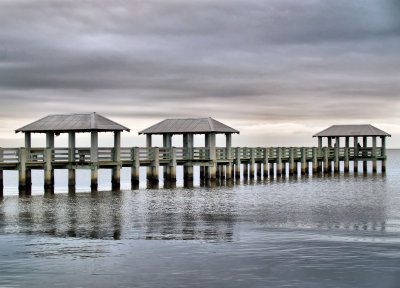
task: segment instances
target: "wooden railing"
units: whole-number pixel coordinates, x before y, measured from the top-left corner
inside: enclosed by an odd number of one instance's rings
[[[344,160],[347,156],[349,159],[360,158],[369,158],[382,157],[382,148],[373,148],[351,147],[347,148],[325,147],[321,148],[303,147],[272,147],[264,148],[234,147],[230,148],[230,155],[228,155],[228,148],[220,147],[214,149],[215,159],[211,159],[212,152],[211,148],[203,147],[184,148],[182,147],[170,148],[166,147],[154,148],[142,147],[124,148],[120,148],[120,158],[115,160],[115,150],[111,147],[102,147],[97,150],[98,162],[129,161],[133,161],[137,156],[139,161],[153,161],[157,159],[161,161],[170,161],[173,157],[172,152],[176,150],[175,159],[179,161],[191,160],[192,161],[227,160],[234,160],[238,158],[245,161],[253,160],[258,161],[265,159],[280,159],[287,161],[292,158],[296,161],[304,158],[311,161],[315,155],[319,160],[325,157],[333,160],[336,156]],[[75,162],[79,164],[87,164],[91,162],[91,149],[84,147],[73,149],[74,156],[70,158],[71,149],[67,148],[56,148],[52,149],[40,148],[26,148],[24,152],[25,162],[32,164],[37,163],[45,163],[49,152],[51,153],[51,161],[57,163],[63,163]],[[0,163],[19,163],[22,149],[16,148],[0,148]],[[158,148],[158,155],[155,154]]]

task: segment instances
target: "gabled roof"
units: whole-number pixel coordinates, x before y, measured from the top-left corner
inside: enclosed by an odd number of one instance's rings
[[[212,133],[240,133],[236,130],[212,118],[190,118],[188,119],[166,119],[150,127],[139,132],[139,134],[176,134],[191,133],[195,134]]]
[[[61,133],[70,132],[82,132],[101,131],[105,132],[110,131],[130,131],[130,129],[115,122],[94,112],[92,113],[75,114],[59,115],[49,115],[32,123],[20,128],[15,131],[16,133],[21,132],[46,133],[47,132]]]
[[[367,124],[368,125],[334,125],[312,136],[315,137],[341,137],[362,136],[391,136],[391,135],[371,125]]]

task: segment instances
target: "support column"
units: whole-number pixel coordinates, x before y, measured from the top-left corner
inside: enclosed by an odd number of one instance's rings
[[[273,162],[269,164],[269,176],[270,178],[274,178],[274,164]],[[278,153],[272,153],[272,155],[276,155]],[[275,149],[275,150],[278,148],[272,148],[270,149]]]
[[[324,157],[323,155],[324,163],[324,173],[327,174],[331,172],[329,169],[329,166],[328,151],[329,148],[328,147],[324,147],[323,149]]]
[[[322,158],[320,161],[319,158],[320,157],[323,155],[323,148],[318,148],[317,151],[317,155],[318,159],[317,157],[318,168],[317,168],[318,170],[317,171],[318,173],[322,173],[323,169],[322,166],[323,168],[323,162]]]
[[[248,163],[244,163],[242,164],[243,168],[243,177],[244,179],[248,179],[249,177],[249,171],[248,167],[249,169],[249,165]]]
[[[163,147],[169,150],[170,155],[171,154],[172,144],[172,134],[163,134]],[[163,176],[164,174],[164,179],[168,179],[170,178],[169,173],[170,175],[170,165],[166,165],[165,167],[164,165],[164,169]]]
[[[368,163],[365,159],[363,162],[363,171],[365,174],[368,170],[367,167],[368,169],[367,163]],[[363,148],[366,149],[367,147],[367,138],[365,135],[363,138]],[[364,150],[363,154],[363,158],[366,158],[368,152]]]
[[[318,162],[317,153],[317,149],[318,148],[314,147],[312,149],[312,174],[315,175],[318,173]]]
[[[377,163],[376,156],[377,158],[376,149],[377,143],[376,138],[378,137],[374,136],[372,138],[373,146],[372,144],[373,148],[372,153],[373,160],[372,165],[373,163],[373,173],[376,173],[377,171]]]
[[[119,190],[120,188],[120,171],[122,164],[120,157],[121,145],[121,132],[119,131],[114,131],[114,138],[113,161],[115,166],[112,169],[112,190]]]
[[[158,182],[159,180],[159,149],[158,147],[154,147],[152,148],[152,152],[153,160],[151,166],[151,172],[149,176],[148,174],[148,180],[150,180],[152,182]]]
[[[242,148],[237,147],[236,149],[236,153],[234,154],[236,154],[235,158],[236,156],[235,163],[235,177],[236,179],[240,179],[241,167],[241,158],[240,158],[241,153],[240,149]]]
[[[268,178],[268,170],[269,154],[269,150],[268,148],[264,148],[264,152],[263,150],[264,155],[262,156],[264,156],[263,161],[263,177],[264,179]]]
[[[68,171],[68,186],[71,187],[75,187],[76,181],[76,175],[75,168],[74,168],[71,166],[75,164],[75,152],[76,140],[75,133],[73,132],[69,132],[68,135],[69,150],[68,155],[69,166]]]
[[[358,173],[358,155],[359,157],[358,137],[355,136],[354,139],[354,151],[353,168],[354,172]]]
[[[335,147],[334,148],[334,172],[337,173],[338,173],[340,168],[339,163],[340,165],[339,160],[339,147],[337,146]]]
[[[28,159],[31,152],[31,133],[29,132],[25,132],[25,141],[26,155],[27,159]],[[31,187],[31,169],[27,168],[26,171],[26,180],[27,186]]]
[[[27,188],[26,171],[26,163],[27,159],[26,148],[20,148],[19,151],[19,189],[21,194],[21,192],[25,193]]]
[[[345,139],[345,143],[344,158],[345,156],[344,163],[344,172],[347,173],[349,172],[349,162],[350,154],[349,156],[350,139],[351,138],[347,137]]]
[[[96,131],[92,131],[91,134],[91,147],[90,151],[91,167],[91,189],[92,191],[96,191],[98,187],[98,132]]]
[[[306,148],[304,147],[302,147],[301,154],[301,175],[305,175],[306,173]]]
[[[140,164],[139,148],[137,147],[133,147],[135,148],[131,148],[131,158],[132,162],[131,171],[131,185],[132,187],[136,187],[138,186],[140,181],[139,182],[140,176],[139,178]]]
[[[148,149],[148,153],[151,153],[151,149],[150,149],[152,146],[152,134],[146,134],[146,146]],[[146,169],[147,171],[146,175],[150,175],[151,173],[151,168],[149,165]]]
[[[382,173],[386,172],[386,136],[382,136],[381,139],[381,156],[383,157],[381,163],[382,167],[381,169]]]
[[[54,133],[48,132],[46,134],[46,143],[45,156],[44,154],[45,160],[45,169],[44,176],[45,174],[44,185],[45,189],[50,189],[54,187],[54,170],[52,166],[52,155],[54,147]]]
[[[277,149],[277,158],[276,173],[277,177],[281,177],[282,175],[282,150],[279,146]]]
[[[255,176],[255,172],[254,168],[255,162],[255,153],[254,149],[256,148],[251,148],[250,153],[250,179],[253,179]]]
[[[322,148],[322,137],[320,136],[318,136],[318,148]]]
[[[211,134],[206,134],[206,142],[208,145],[210,156],[210,161],[212,161],[212,165],[213,166],[209,167],[209,173],[208,173],[211,180],[215,180],[216,178],[217,163],[216,162],[216,134],[214,133],[209,133]]]
[[[226,179],[228,179],[228,180],[232,178],[233,164],[231,161],[232,159],[232,147],[231,149],[232,143],[232,134],[230,133],[226,133],[226,157],[229,162],[228,163],[226,166]]]
[[[170,156],[171,160],[169,167],[169,178],[167,178],[171,181],[176,181],[176,168],[177,164],[176,155],[176,147],[172,147],[170,150],[171,152]]]
[[[193,178],[193,166],[192,162],[193,156],[193,134],[184,134],[183,137],[183,146],[186,151],[186,160],[184,166],[184,179],[192,180]]]
[[[221,168],[220,179],[225,179],[227,178],[226,173],[226,165],[222,165],[220,166]]]
[[[294,152],[293,147],[290,147],[289,150],[289,176],[293,176],[294,174],[295,167],[294,158]]]

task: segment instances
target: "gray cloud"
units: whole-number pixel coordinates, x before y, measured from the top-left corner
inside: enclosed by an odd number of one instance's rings
[[[18,118],[21,113],[26,117],[38,118],[44,114],[81,111],[96,111],[135,119],[198,116],[210,116],[247,121],[294,121],[347,119],[353,121],[368,119],[399,119],[400,57],[400,6],[396,0],[359,0],[355,1],[291,0],[215,0],[187,1],[181,0],[113,1],[81,1],[79,5],[72,1],[3,0],[0,4],[0,118]]]

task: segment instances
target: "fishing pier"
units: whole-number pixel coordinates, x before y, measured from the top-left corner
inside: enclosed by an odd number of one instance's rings
[[[87,114],[50,115],[15,131],[25,133],[25,147],[17,148],[0,148],[0,189],[3,193],[3,170],[19,170],[19,190],[29,194],[31,183],[31,171],[35,169],[44,170],[44,185],[46,190],[54,187],[54,169],[68,169],[68,186],[75,186],[75,173],[77,169],[89,169],[91,173],[91,189],[97,191],[98,169],[112,169],[112,189],[120,189],[120,171],[122,167],[130,167],[132,187],[139,187],[139,167],[147,167],[147,181],[158,183],[162,165],[164,181],[176,182],[176,167],[181,164],[184,168],[184,180],[193,180],[193,166],[200,166],[200,179],[213,181],[217,179],[264,178],[264,179],[289,175],[350,172],[350,163],[352,162],[353,172],[359,172],[359,160],[365,173],[368,168],[367,163],[372,161],[372,173],[378,172],[378,162],[380,162],[380,172],[386,172],[386,138],[389,134],[370,125],[346,125],[334,126],[314,135],[318,140],[318,147],[232,147],[232,134],[240,132],[211,118],[181,119],[166,119],[138,133],[146,135],[146,147],[121,147],[121,132],[129,129],[96,113]],[[114,132],[114,147],[98,147],[98,135],[102,132]],[[75,147],[75,133],[91,133],[91,147]],[[31,133],[44,133],[46,137],[46,148],[31,147]],[[54,137],[61,133],[68,133],[68,147],[54,147]],[[194,147],[193,138],[194,134],[204,134],[205,147]],[[163,147],[152,147],[152,135],[163,135]],[[172,147],[172,135],[183,135],[183,147]],[[225,134],[227,144],[223,147],[216,147],[216,134]],[[342,138],[345,145],[339,145]]]

